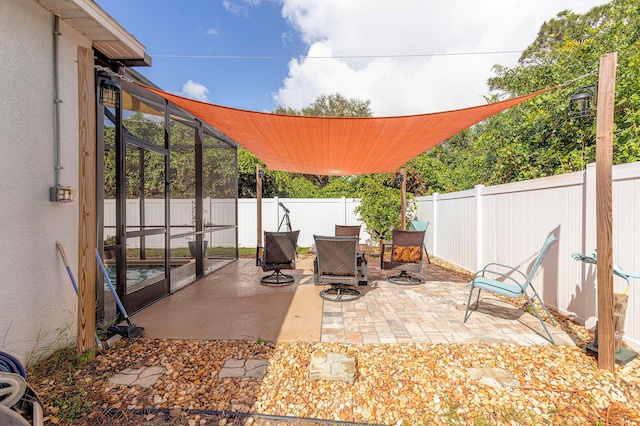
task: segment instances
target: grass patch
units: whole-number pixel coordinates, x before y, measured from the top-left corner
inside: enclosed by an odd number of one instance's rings
[[[54,424],[75,424],[75,421],[87,415],[92,409],[92,400],[89,393],[89,389],[84,386],[92,386],[86,382],[77,380],[77,372],[95,360],[96,352],[91,350],[79,355],[75,346],[68,346],[58,349],[49,355],[27,366],[27,373],[30,381],[39,384],[39,393],[45,407],[45,414],[50,415]],[[47,394],[51,398],[46,398]]]
[[[51,410],[54,414],[56,418],[62,421],[72,422],[82,417],[92,408],[92,404],[85,389],[81,387],[74,390],[70,399],[69,398],[63,399],[55,399],[53,403],[53,409]]]
[[[29,375],[43,379],[47,378],[57,381],[64,381],[69,380],[77,369],[85,365],[94,359],[96,353],[92,349],[83,354],[79,355],[76,347],[68,346],[57,350],[48,356],[27,366],[27,371]]]
[[[463,420],[458,411],[460,407],[459,403],[455,402],[450,398],[445,396],[444,398],[442,411],[447,420],[447,425],[461,425]]]
[[[254,247],[239,247],[238,249],[239,255],[240,257],[255,256],[256,250],[256,248]]]

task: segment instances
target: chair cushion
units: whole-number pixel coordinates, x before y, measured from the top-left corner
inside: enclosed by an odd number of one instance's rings
[[[419,262],[421,253],[421,247],[411,246],[395,246],[393,252],[392,261],[397,262]]]
[[[477,277],[470,284],[477,288],[484,289],[492,292],[497,293],[510,298],[518,298],[524,294],[521,287],[517,285],[511,283],[499,281],[485,277]]]

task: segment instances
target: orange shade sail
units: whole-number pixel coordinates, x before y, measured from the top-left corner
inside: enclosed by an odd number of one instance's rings
[[[458,110],[419,115],[371,118],[345,118],[283,115],[242,110],[202,102],[167,93],[147,86],[142,86],[192,114],[234,140],[265,163],[269,169],[308,174],[338,176],[394,172],[408,161],[456,134],[493,115],[545,92],[549,89],[495,103]]]

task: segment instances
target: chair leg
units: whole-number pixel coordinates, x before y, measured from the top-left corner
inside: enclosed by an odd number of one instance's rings
[[[328,301],[341,302],[347,302],[356,300],[360,298],[362,294],[359,290],[341,285],[331,285],[331,287],[327,289],[321,291],[319,294],[321,298]]]
[[[416,285],[421,284],[425,281],[420,278],[414,277],[408,274],[407,271],[402,271],[399,275],[388,277],[387,281],[394,284],[403,285]]]
[[[469,316],[469,307],[472,294],[473,290],[473,286],[471,286],[467,304],[464,317],[463,323],[467,323],[466,322]]]
[[[540,297],[537,292],[533,286],[530,286],[534,293],[535,297],[536,297],[543,308],[547,316],[554,326],[556,326],[557,325],[554,318],[552,317],[547,309],[545,304],[542,301]]]
[[[471,303],[471,301],[472,295],[475,288],[470,282],[470,287],[471,287],[469,295],[467,304],[463,323],[466,323],[466,321],[470,315],[469,310]],[[482,289],[478,287],[478,293],[477,298],[475,304],[475,309],[473,310],[477,311],[478,307],[480,294]]]
[[[532,300],[526,292],[524,293],[528,300],[529,304],[542,325],[550,340],[553,345],[556,345],[556,343],[547,327],[545,323],[539,314]],[[554,326],[555,325],[555,321],[553,319],[549,314],[545,306],[541,303],[544,309],[547,314],[549,319],[554,322]]]
[[[426,245],[423,244],[423,246],[425,253],[427,257],[428,262],[430,265],[430,259],[427,248],[426,249]]]
[[[294,276],[290,275],[283,274],[280,270],[276,270],[270,275],[263,276],[261,279],[261,283],[266,285],[275,286],[283,286],[292,283],[294,280]]]

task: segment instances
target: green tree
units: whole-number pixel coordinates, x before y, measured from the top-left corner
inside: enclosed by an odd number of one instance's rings
[[[640,44],[640,4],[634,0],[615,0],[581,15],[566,10],[542,25],[535,40],[523,53],[515,67],[496,65],[493,69],[494,75],[488,82],[491,93],[485,98],[490,102],[509,97],[522,95],[576,80],[503,112],[493,116],[416,158],[406,165],[410,177],[412,171],[423,180],[416,180],[416,193],[446,192],[469,189],[476,184],[493,185],[582,170],[595,159],[595,111],[587,118],[570,120],[568,112],[569,97],[581,87],[596,83],[600,55],[610,52],[618,51],[614,145],[614,163],[618,164],[640,160]]]
[[[476,132],[472,129],[467,129],[408,162],[405,166],[407,173],[407,190],[417,195],[428,195],[435,192],[442,193],[451,192],[461,189],[472,188],[476,182],[481,182],[483,169],[476,164],[476,158],[473,152],[473,142]]]
[[[640,156],[639,130],[640,118],[640,83],[638,77],[640,58],[640,5],[635,0],[615,0],[607,4],[596,7],[582,15],[566,11],[559,13],[557,17],[543,24],[536,39],[523,54],[515,68],[494,67],[496,76],[489,80],[489,86],[495,92],[519,95],[559,84],[585,75],[589,76],[569,86],[555,90],[513,109],[488,119],[481,127],[475,146],[487,152],[485,164],[490,170],[487,183],[499,183],[582,170],[587,163],[595,161],[595,113],[588,119],[570,120],[568,116],[568,97],[580,86],[596,83],[599,59],[602,54],[618,51],[614,147],[614,163],[637,161]]]
[[[381,240],[388,239],[393,229],[402,229],[401,216],[401,190],[394,186],[397,177],[389,173],[388,175],[371,175],[363,176],[360,181],[361,187],[359,192],[359,196],[361,203],[354,211],[365,224],[367,231],[374,239],[371,243],[375,243]],[[415,201],[411,194],[407,194],[406,213],[406,220],[405,227],[414,217],[414,213],[416,209]]]
[[[257,194],[256,193],[256,169],[259,164],[264,169],[265,165],[259,159],[244,148],[238,147],[238,197],[243,198],[256,198]],[[263,182],[263,186],[267,185],[267,178]],[[268,192],[263,189],[263,194]]]
[[[340,117],[371,117],[372,113],[369,100],[361,100],[357,98],[347,98],[337,93],[330,95],[321,95],[313,102],[309,106],[304,108],[296,115],[313,116]],[[276,112],[279,111],[277,107]],[[296,110],[291,111],[295,113]]]
[[[170,189],[172,198],[195,198],[195,129],[173,120],[170,127]],[[230,148],[221,148],[220,143],[211,136],[205,134],[203,145],[203,184],[205,197],[234,197],[236,192],[235,159],[235,151]],[[146,198],[164,198],[165,175],[164,156],[149,150],[142,150],[128,143],[126,151],[126,198],[138,198],[140,194],[140,171],[141,161],[144,172],[144,192]],[[164,146],[164,121],[137,113],[123,119],[123,125],[126,133],[153,145]],[[104,143],[106,148],[104,160],[105,166],[105,198],[115,198],[115,127],[105,127]]]

